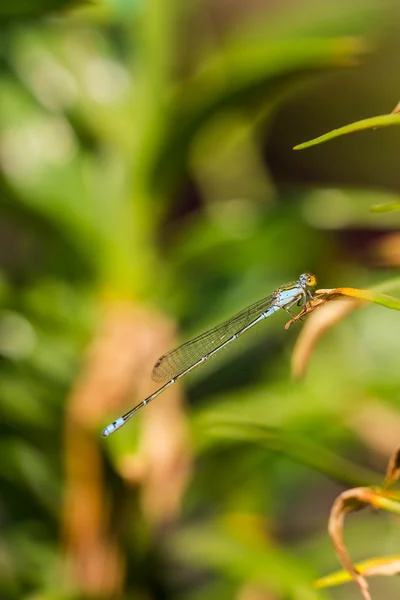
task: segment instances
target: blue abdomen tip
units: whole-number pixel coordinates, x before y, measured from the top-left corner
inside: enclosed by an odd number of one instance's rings
[[[113,433],[125,423],[124,419],[121,417],[115,421],[104,429],[102,433],[102,437],[106,437]]]

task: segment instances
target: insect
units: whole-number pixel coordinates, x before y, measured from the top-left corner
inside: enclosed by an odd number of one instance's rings
[[[160,357],[153,368],[152,379],[158,382],[165,382],[164,385],[105,428],[102,433],[102,437],[107,437],[119,429],[137,412],[152,401],[168,388],[191,371],[211,358],[252,327],[282,308],[291,314],[289,310],[291,306],[302,303],[307,309],[307,301],[312,299],[312,290],[316,285],[316,277],[308,273],[303,273],[296,282],[289,283],[278,288],[269,296],[256,302],[221,324],[218,325]]]

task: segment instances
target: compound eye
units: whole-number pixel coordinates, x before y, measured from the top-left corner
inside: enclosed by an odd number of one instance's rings
[[[307,286],[308,284],[311,288],[312,287],[316,285],[316,280],[315,276],[311,275],[307,275]]]

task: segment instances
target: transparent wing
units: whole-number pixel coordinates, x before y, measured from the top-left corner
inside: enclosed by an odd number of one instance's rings
[[[154,367],[152,374],[152,380],[159,382],[166,381],[175,377],[191,366],[200,361],[202,357],[208,354],[214,350],[222,343],[239,332],[255,320],[266,310],[271,306],[275,295],[273,294],[265,298],[256,302],[226,321],[220,324],[169,352],[160,357]]]

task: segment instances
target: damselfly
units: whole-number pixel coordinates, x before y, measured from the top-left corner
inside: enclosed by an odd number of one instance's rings
[[[300,276],[298,281],[287,284],[278,288],[269,296],[251,305],[228,320],[178,347],[159,358],[154,367],[152,374],[152,379],[158,382],[166,382],[163,386],[104,429],[102,433],[103,437],[110,435],[125,424],[135,413],[148,404],[174,383],[191,371],[208,360],[256,324],[280,309],[284,309],[291,314],[289,308],[295,304],[303,303],[305,309],[307,306],[307,301],[313,297],[311,291],[316,285],[316,279],[314,275],[306,273]]]

